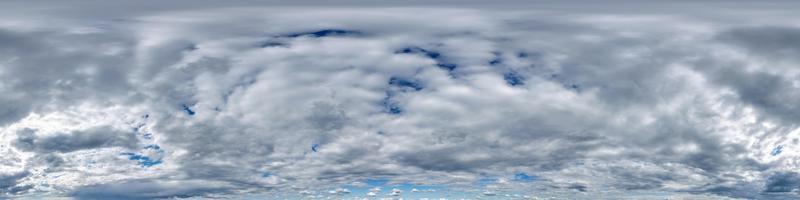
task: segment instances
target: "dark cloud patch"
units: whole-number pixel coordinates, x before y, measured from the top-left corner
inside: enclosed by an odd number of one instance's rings
[[[793,82],[797,79],[796,75],[776,73],[770,70],[752,70],[747,68],[745,63],[715,61],[708,59],[704,59],[699,62],[704,67],[699,70],[704,72],[717,83],[735,90],[742,101],[754,106],[763,112],[774,117],[780,118],[790,123],[794,123],[800,119],[800,107],[797,100],[800,96],[800,87]],[[800,54],[800,28],[784,26],[757,26],[755,27],[739,27],[723,31],[717,35],[714,39],[739,47],[755,58],[774,62],[762,64],[777,66],[762,66],[766,69],[780,69],[779,62],[798,62],[796,54]]]
[[[800,28],[784,26],[757,26],[753,27],[741,27],[735,28],[722,32],[715,37],[719,40],[742,47],[750,53],[766,57],[771,59],[790,60],[798,60],[796,55],[800,54]]]
[[[28,102],[21,98],[16,98],[10,95],[0,97],[0,114],[0,127],[14,122],[27,116],[32,109],[32,105]]]
[[[198,49],[200,48],[196,45],[198,44],[190,44],[188,45],[183,49],[188,52],[199,50]]]
[[[792,85],[791,81],[781,76],[760,72],[749,74],[745,74],[746,72],[740,71],[733,69],[727,69],[716,72],[720,81],[738,91],[739,98],[761,109],[766,112],[790,121],[795,121],[800,119],[800,107],[797,99],[800,98],[800,88]]]
[[[649,128],[654,130],[655,134],[644,136],[632,141],[645,149],[658,152],[657,157],[651,157],[652,153],[631,151],[632,156],[642,159],[648,158],[654,161],[661,160],[670,160],[703,170],[703,171],[713,173],[718,173],[739,168],[761,171],[767,169],[768,165],[758,162],[749,157],[734,157],[731,155],[741,155],[747,153],[748,150],[741,144],[724,144],[718,135],[703,134],[704,130],[700,127],[692,125],[668,116],[664,116],[657,122],[652,124]],[[685,152],[685,148],[688,143],[697,149],[690,152]]]
[[[202,196],[212,193],[221,193],[226,191],[230,188],[227,186],[215,186],[214,184],[206,183],[205,184],[201,181],[161,180],[155,180],[142,179],[138,180],[128,180],[120,182],[114,182],[105,184],[91,185],[81,187],[71,192],[71,196],[80,199],[151,199],[178,198],[185,198]]]
[[[496,151],[492,147],[478,146],[474,146],[471,148],[459,148],[453,147],[417,149],[416,151],[400,152],[391,156],[393,160],[412,166],[427,170],[450,172],[470,172],[478,170],[485,169],[490,166],[497,165],[505,166],[514,160],[506,156],[499,156],[488,158],[477,157],[478,152],[491,152]]]
[[[578,192],[586,192],[588,191],[588,187],[584,185],[578,184],[573,184],[568,186],[565,188],[571,189]]]
[[[796,192],[800,191],[800,174],[793,172],[779,172],[770,176],[766,181],[764,188],[764,192],[771,193],[792,192]]]
[[[263,48],[276,47],[287,47],[288,45],[287,43],[274,41],[266,41],[268,42],[264,42],[260,44],[259,43],[259,47]]]
[[[724,196],[736,198],[753,199],[791,199],[786,197],[780,198],[776,198],[777,196],[772,196],[768,194],[767,195],[759,194],[759,191],[754,191],[752,186],[743,184],[736,184],[734,185],[723,185],[713,186],[707,189],[699,191],[694,191],[694,193],[709,193],[716,194]]]
[[[697,68],[702,72],[708,75],[707,77],[716,83],[734,90],[738,98],[743,102],[753,106],[768,116],[780,119],[788,123],[796,123],[800,118],[800,103],[797,102],[800,97],[800,86],[793,84],[793,77],[761,71],[749,71],[740,63],[735,63],[716,61],[706,59],[698,62],[698,65],[705,67]]]
[[[67,133],[57,133],[53,135],[43,136],[38,135],[36,130],[30,129],[24,129],[17,132],[17,138],[13,144],[19,150],[43,153],[59,152],[64,153],[88,149],[111,147],[119,147],[134,148],[140,143],[133,133],[125,132],[106,126],[102,126],[91,128],[86,130],[74,131]]]
[[[132,56],[127,49],[122,48],[114,54],[103,54],[97,53],[100,47],[105,46],[130,44],[130,39],[123,34],[112,34],[96,33],[89,37],[83,37],[47,29],[31,31],[15,31],[0,29],[0,40],[4,45],[0,49],[0,66],[3,70],[0,77],[3,81],[0,90],[4,94],[0,99],[0,127],[28,116],[31,112],[44,113],[53,112],[60,105],[70,105],[76,102],[113,102],[122,103],[121,99],[125,99],[132,95],[127,77],[128,72],[132,69],[126,65]],[[56,47],[61,45],[69,46],[71,50]]]
[[[20,180],[30,175],[30,172],[26,171],[22,171],[14,173],[6,174],[0,174],[0,192],[8,194],[15,194],[22,191],[30,188],[30,186],[18,186]]]
[[[35,185],[20,185],[12,187],[11,187],[6,190],[6,194],[12,195],[16,195],[23,194],[28,191],[35,187],[33,186]]]
[[[313,128],[320,131],[333,131],[341,129],[350,121],[350,118],[346,115],[345,111],[333,104],[325,102],[315,102],[311,108],[309,114],[306,118]]]
[[[682,86],[680,83],[675,83],[669,87],[665,86],[663,82],[671,82],[670,78],[661,76],[667,68],[666,63],[673,62],[669,59],[677,56],[665,53],[657,58],[628,60],[620,58],[617,52],[612,52],[604,50],[609,48],[628,49],[644,48],[650,42],[627,38],[612,38],[607,41],[592,45],[579,47],[576,51],[574,56],[560,66],[556,72],[545,75],[548,79],[561,85],[566,89],[578,92],[585,90],[596,89],[599,96],[607,106],[623,108],[629,108],[655,104],[660,102],[672,95],[680,94]]]
[[[34,163],[39,166],[44,166],[48,167],[44,170],[46,171],[56,171],[60,170],[62,166],[66,163],[64,159],[56,153],[46,153],[44,154],[38,154],[31,159],[30,162]]]

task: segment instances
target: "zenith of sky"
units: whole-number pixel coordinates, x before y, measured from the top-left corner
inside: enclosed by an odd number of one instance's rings
[[[35,1],[10,0],[0,2],[0,199],[573,199],[800,199],[800,11],[800,1],[591,1],[587,0],[409,1],[305,1],[121,0]]]

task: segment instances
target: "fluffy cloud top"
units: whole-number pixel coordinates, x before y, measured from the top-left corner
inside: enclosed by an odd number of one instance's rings
[[[739,16],[722,11],[709,14],[575,13],[557,10],[354,7],[194,7],[86,15],[55,6],[49,10],[0,14],[0,158],[0,191],[11,198],[42,195],[94,199],[123,199],[236,196],[255,194],[288,195],[356,195],[346,187],[363,188],[362,197],[402,196],[435,189],[370,189],[369,180],[385,180],[391,184],[435,185],[483,194],[519,193],[518,199],[544,193],[589,198],[586,194],[629,195],[644,191],[765,199],[800,198],[799,154],[800,72],[796,55],[800,50],[800,26],[780,11],[751,9]],[[8,8],[18,8],[25,4],[13,1]]]

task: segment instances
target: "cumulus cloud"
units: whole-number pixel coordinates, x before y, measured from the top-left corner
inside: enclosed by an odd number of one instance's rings
[[[48,195],[95,199],[126,199],[234,196],[255,193],[298,195],[380,196],[382,185],[393,189],[385,195],[407,195],[391,184],[413,183],[451,187],[484,196],[532,191],[550,195],[582,195],[604,192],[652,191],[762,199],[798,197],[797,163],[800,74],[797,57],[800,30],[772,7],[754,7],[744,16],[721,12],[643,13],[591,12],[565,4],[554,4],[549,12],[508,7],[480,9],[467,2],[460,8],[395,8],[377,5],[328,8],[305,6],[286,7],[225,6],[207,2],[192,6],[166,3],[156,11],[133,6],[127,12],[83,14],[85,10],[108,6],[101,3],[87,7],[0,13],[0,129],[1,133],[0,190],[8,196]],[[408,195],[433,193],[433,189],[407,188]],[[5,3],[4,10],[27,7],[20,3]],[[358,194],[351,187],[378,188]],[[376,178],[388,183],[369,185]],[[524,8],[531,4],[515,2]]]

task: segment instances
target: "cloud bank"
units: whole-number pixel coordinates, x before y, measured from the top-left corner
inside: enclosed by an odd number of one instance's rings
[[[800,69],[795,55],[800,51],[800,26],[777,13],[751,12],[742,17],[718,11],[714,18],[698,14],[584,13],[462,8],[308,7],[206,7],[189,9],[123,13],[118,18],[77,16],[55,11],[4,14],[0,24],[0,146],[0,192],[9,197],[54,196],[84,199],[127,199],[207,197],[233,197],[260,194],[295,197],[337,196],[388,197],[412,194],[388,185],[416,184],[413,194],[436,190],[421,188],[427,185],[490,196],[517,193],[513,198],[533,198],[541,194],[563,195],[567,198],[588,198],[600,193],[612,198],[646,192],[757,199],[800,198],[800,179],[797,174],[800,109]]]

